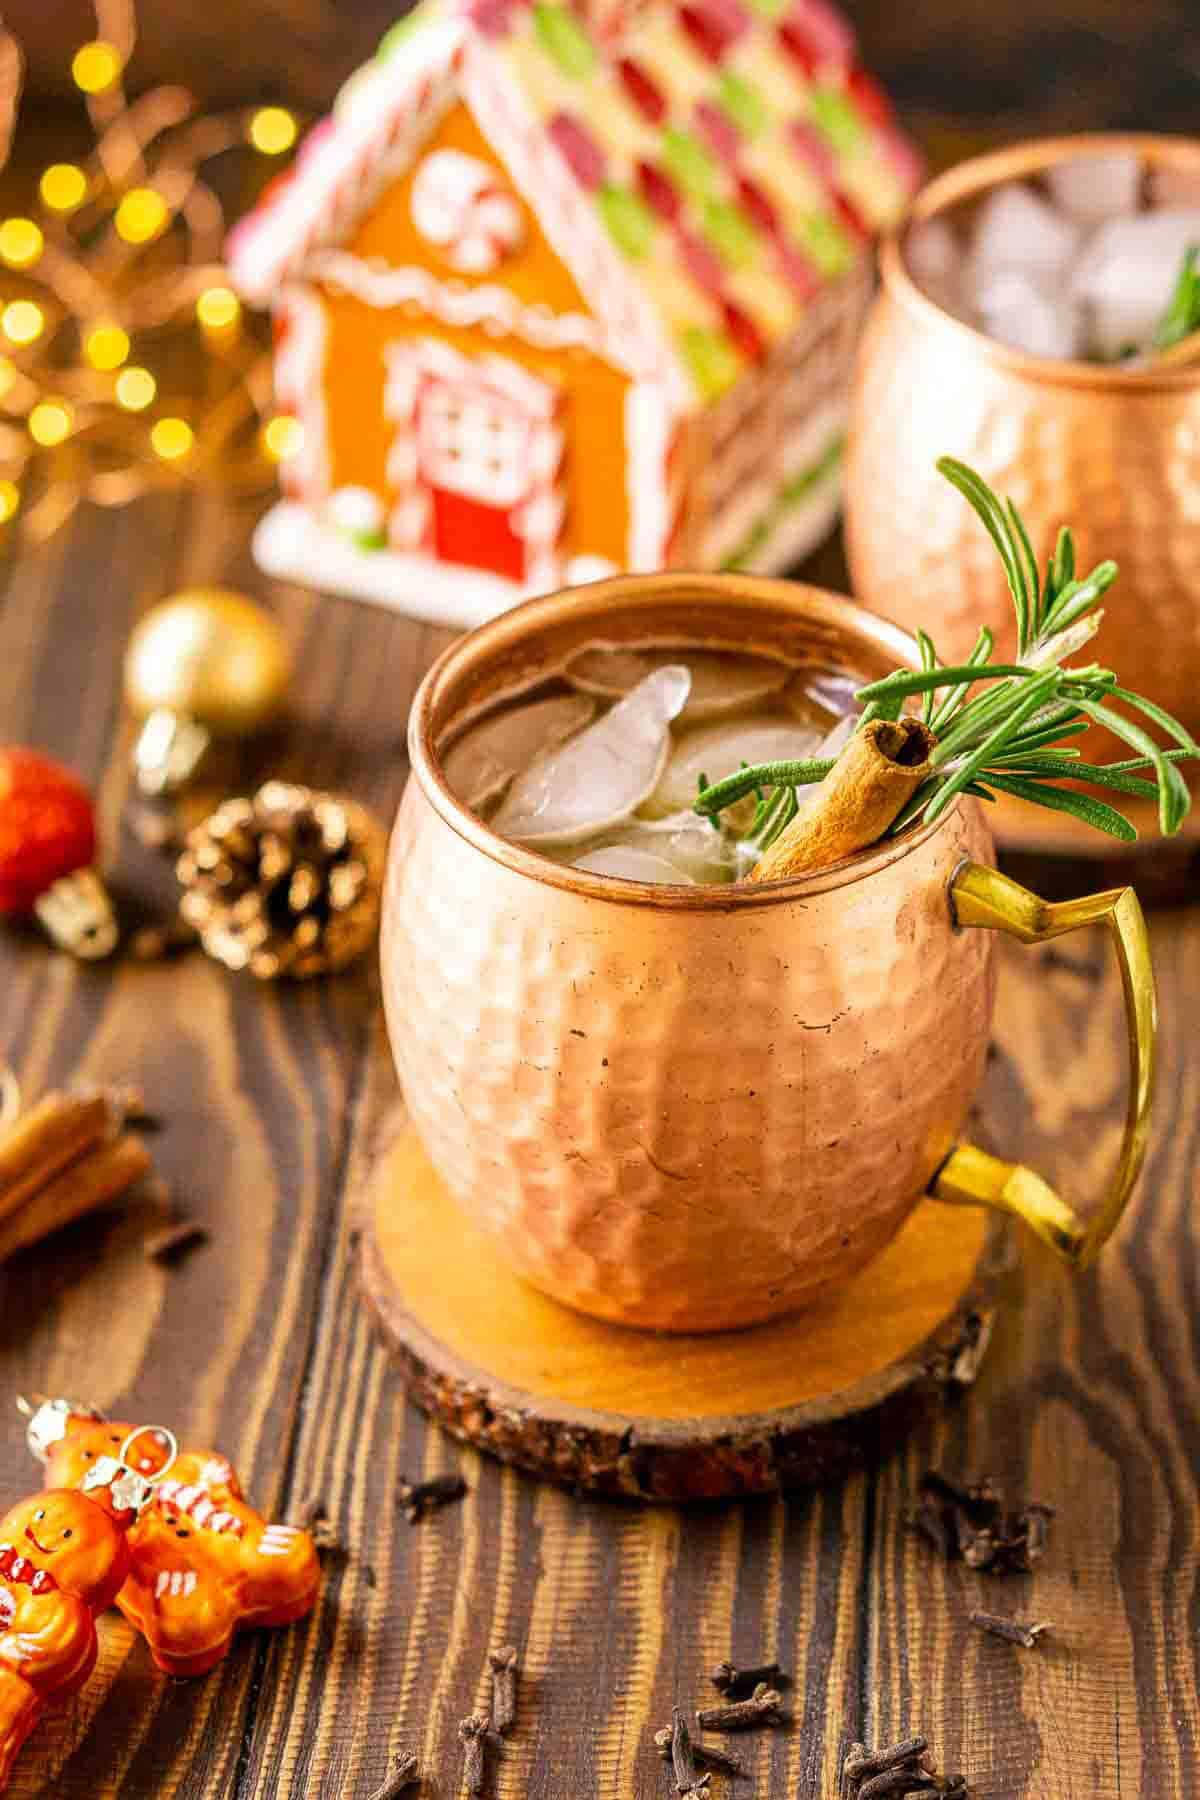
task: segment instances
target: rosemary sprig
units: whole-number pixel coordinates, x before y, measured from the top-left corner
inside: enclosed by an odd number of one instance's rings
[[[1177,763],[1200,756],[1200,748],[1186,729],[1163,708],[1121,686],[1114,672],[1096,664],[1063,666],[1086,646],[1101,624],[1100,600],[1118,575],[1115,563],[1105,560],[1084,576],[1077,574],[1073,534],[1063,527],[1042,576],[1025,525],[1012,501],[1000,499],[976,471],[946,456],[936,467],[963,495],[988,531],[1003,563],[1017,619],[1016,661],[993,662],[993,635],[984,627],[966,663],[944,665],[928,632],[917,632],[921,669],[899,669],[859,690],[859,727],[873,719],[895,720],[914,701],[936,741],[928,776],[890,827],[890,836],[921,817],[932,822],[962,793],[991,801],[1000,792],[1073,816],[1126,842],[1137,836],[1134,826],[1114,807],[1064,781],[1158,801],[1160,828],[1167,836],[1180,830],[1192,800]],[[777,839],[802,805],[798,790],[823,780],[835,763],[818,759],[746,766],[719,783],[701,786],[694,809],[715,822],[727,807],[751,792],[759,799],[747,839],[762,853]],[[1094,723],[1104,725],[1137,754],[1122,761],[1102,765],[1083,760],[1077,747],[1063,745]],[[1157,727],[1172,743],[1166,750],[1117,704]],[[1200,272],[1194,272],[1197,314],[1195,325],[1200,326]]]
[[[1171,347],[1200,328],[1200,268],[1196,267],[1200,259],[1200,246],[1192,245],[1185,253],[1168,306],[1158,324],[1152,341],[1154,349],[1163,350]]]

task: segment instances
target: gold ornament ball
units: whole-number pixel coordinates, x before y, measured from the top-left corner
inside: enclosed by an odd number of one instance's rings
[[[131,708],[142,718],[160,710],[193,718],[220,736],[243,736],[262,728],[279,712],[286,693],[290,663],[284,636],[271,614],[243,594],[224,588],[198,588],[183,591],[156,605],[135,628],[125,658],[125,692]]]

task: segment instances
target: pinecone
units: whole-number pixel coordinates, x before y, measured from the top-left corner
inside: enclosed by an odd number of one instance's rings
[[[352,801],[275,780],[265,783],[251,799],[229,799],[189,834],[176,871],[185,891],[180,907],[181,916],[198,931],[205,951],[232,969],[247,968],[261,979],[313,977],[344,967],[365,951],[375,937],[378,923],[385,842],[380,826],[366,810]]]

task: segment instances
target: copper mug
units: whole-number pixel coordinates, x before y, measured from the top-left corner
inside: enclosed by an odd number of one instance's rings
[[[1019,1215],[1071,1262],[1087,1262],[1116,1226],[1143,1159],[1155,1042],[1154,992],[1144,921],[1131,888],[1051,906],[997,873],[979,803],[965,800],[935,821],[816,875],[756,886],[652,886],[576,871],[499,838],[447,788],[437,749],[492,700],[558,668],[586,642],[671,643],[760,654],[875,677],[916,657],[914,642],[898,628],[843,599],[799,584],[745,577],[673,573],[619,578],[529,602],[457,641],[431,669],[416,696],[408,732],[412,771],[391,842],[381,946],[389,1037],[413,1123],[436,1170],[459,1205],[531,1284],[570,1306],[622,1324],[674,1331],[734,1328],[789,1312],[855,1273],[893,1237],[922,1196],[992,1205]],[[1125,1140],[1114,1184],[1086,1225],[1036,1174],[961,1143],[960,1133],[981,1078],[992,1014],[994,926],[1032,944],[1100,919],[1108,923],[1126,982],[1132,1078]]]
[[[1043,564],[1061,523],[1073,526],[1082,568],[1111,556],[1120,566],[1120,579],[1104,600],[1104,625],[1089,652],[1200,734],[1200,366],[1108,365],[1038,358],[998,343],[946,311],[918,287],[906,267],[903,228],[880,246],[881,287],[862,342],[848,432],[845,505],[848,561],[856,597],[907,627],[929,630],[946,662],[965,661],[981,624],[992,627],[1001,656],[1015,644],[1013,610],[1000,560],[973,513],[934,467],[937,457],[948,452],[966,460],[1022,511]],[[1135,152],[1163,203],[1200,205],[1200,140],[1140,134],[1097,134],[1022,143],[965,161],[930,183],[914,203],[913,222],[963,214],[1000,183],[1035,178],[1052,165],[1114,151]],[[1001,840],[1112,855],[1112,842],[1062,817],[1008,802],[997,810]],[[1129,753],[1098,730],[1088,749],[1103,757]],[[1152,831],[1153,806],[1135,803],[1130,812]]]

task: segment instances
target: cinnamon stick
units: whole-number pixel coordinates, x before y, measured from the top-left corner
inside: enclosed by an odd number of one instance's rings
[[[88,1151],[31,1195],[19,1211],[6,1217],[0,1227],[0,1262],[83,1215],[113,1201],[151,1170],[151,1157],[139,1139],[127,1133]]]
[[[22,1115],[0,1138],[0,1220],[17,1211],[61,1172],[112,1134],[115,1125],[109,1101],[103,1093],[72,1095],[55,1090]]]
[[[814,800],[797,815],[751,871],[749,879],[758,883],[820,870],[878,841],[931,771],[929,759],[936,741],[922,721],[906,716],[896,721],[874,720],[853,735],[820,786]]]

